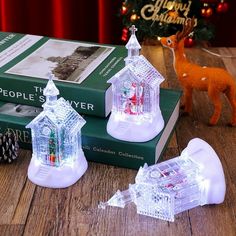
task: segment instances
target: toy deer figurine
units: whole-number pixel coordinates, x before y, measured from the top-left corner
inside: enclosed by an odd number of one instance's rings
[[[162,45],[167,47],[171,49],[173,53],[174,59],[173,65],[178,78],[183,88],[184,92],[184,98],[183,105],[185,113],[190,113],[192,109],[192,93],[193,89],[195,89],[203,91],[207,91],[209,97],[213,103],[214,107],[214,112],[210,120],[209,125],[215,125],[218,121],[221,113],[222,105],[220,97],[220,93],[225,93],[232,107],[232,119],[230,125],[236,126],[236,83],[233,77],[225,70],[220,68],[206,67],[202,67],[196,64],[191,63],[186,57],[184,51],[184,40],[194,28],[194,18],[186,23],[183,27],[182,32],[178,32],[174,35],[167,37],[160,38]]]

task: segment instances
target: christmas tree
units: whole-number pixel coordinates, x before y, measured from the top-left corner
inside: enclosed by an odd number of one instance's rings
[[[122,31],[122,41],[126,42],[128,40],[129,32],[129,27],[134,24],[138,29],[137,36],[140,41],[142,41],[148,38],[156,38],[171,35],[182,29],[182,25],[190,18],[195,17],[195,27],[193,32],[186,41],[186,46],[191,46],[195,40],[202,41],[208,41],[214,38],[215,27],[211,22],[211,17],[215,14],[222,14],[228,10],[228,3],[224,0],[148,0],[126,0],[121,4],[120,14],[121,15],[124,27]]]
[[[56,145],[57,139],[56,141],[55,131],[53,130],[51,130],[49,141],[49,157],[50,163],[51,165],[55,165],[57,160],[56,159]]]

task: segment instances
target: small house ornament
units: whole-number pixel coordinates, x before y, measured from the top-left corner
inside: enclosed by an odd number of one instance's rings
[[[191,140],[180,156],[151,166],[143,165],[145,166],[140,168],[135,179],[135,184],[130,184],[129,189],[122,191],[117,191],[113,197],[106,202],[102,202],[99,204],[99,208],[105,209],[106,206],[114,206],[124,208],[126,204],[134,202],[137,207],[137,213],[140,214],[168,221],[174,221],[174,216],[179,213],[193,208],[198,206],[202,206],[206,204],[221,204],[224,200],[226,189],[225,179],[223,169],[219,158],[211,146],[207,143],[199,138],[196,138]]]
[[[164,127],[164,123],[159,104],[160,85],[164,78],[148,61],[144,56],[138,54],[141,47],[135,35],[135,31],[137,30],[134,25],[130,29],[132,33],[126,47],[128,51],[128,55],[125,59],[126,66],[112,77],[108,82],[112,83],[113,101],[112,113],[111,114],[107,126],[107,132],[115,138],[126,141],[143,142],[150,140],[156,136]]]
[[[86,122],[71,106],[63,97],[57,99],[57,95],[59,95],[59,91],[53,82],[52,75],[50,75],[47,85],[43,91],[43,95],[46,97],[46,101],[43,105],[43,111],[28,124],[25,128],[31,128],[33,152],[31,161],[28,170],[28,178],[34,183],[41,186],[55,188],[62,188],[67,187],[73,184],[83,175],[86,170],[88,165],[81,146],[81,129]]]

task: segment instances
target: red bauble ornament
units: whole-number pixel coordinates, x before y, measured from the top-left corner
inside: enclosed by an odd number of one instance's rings
[[[208,9],[207,7],[206,13],[206,17],[210,17],[213,13],[213,9],[209,7]]]
[[[228,11],[229,7],[229,4],[226,2],[224,2],[223,5],[224,12]]]
[[[219,13],[223,13],[223,3],[219,3],[217,6],[216,11]]]
[[[121,8],[120,13],[121,11],[121,15],[123,15],[127,14],[128,10],[128,9],[124,4]]]
[[[223,13],[227,11],[228,11],[229,5],[227,2],[222,2],[218,4],[216,10],[218,13]]]
[[[187,47],[192,47],[194,44],[194,39],[191,37],[186,37],[184,41],[184,46]]]
[[[123,28],[122,33],[121,40],[125,42],[126,42],[128,38],[128,34],[129,30],[127,28]]]

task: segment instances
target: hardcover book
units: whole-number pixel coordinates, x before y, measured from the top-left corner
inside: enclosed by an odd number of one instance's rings
[[[121,141],[113,138],[106,132],[106,127],[108,118],[101,118],[88,116],[84,116],[86,123],[82,130],[82,142],[83,150],[88,161],[92,161],[112,165],[126,168],[137,169],[145,163],[149,165],[156,163],[164,151],[167,145],[179,116],[179,109],[181,92],[167,89],[160,89],[160,106],[165,123],[163,130],[153,139],[147,142],[142,143]],[[40,108],[14,104],[1,102],[0,105],[0,133],[8,130],[15,133],[18,136],[20,148],[31,149],[31,142],[30,131],[24,127],[36,116],[41,112]]]
[[[84,114],[103,117],[107,116],[111,109],[112,94],[111,87],[107,80],[124,67],[124,59],[127,53],[125,47],[121,46],[96,44],[76,41],[62,40],[40,36],[21,34],[0,32],[0,100],[14,103],[18,103],[33,106],[40,106],[44,101],[44,97],[42,93],[47,81],[49,72],[53,74],[57,80],[55,82],[60,92],[61,96],[67,99],[70,103],[80,114]]]

